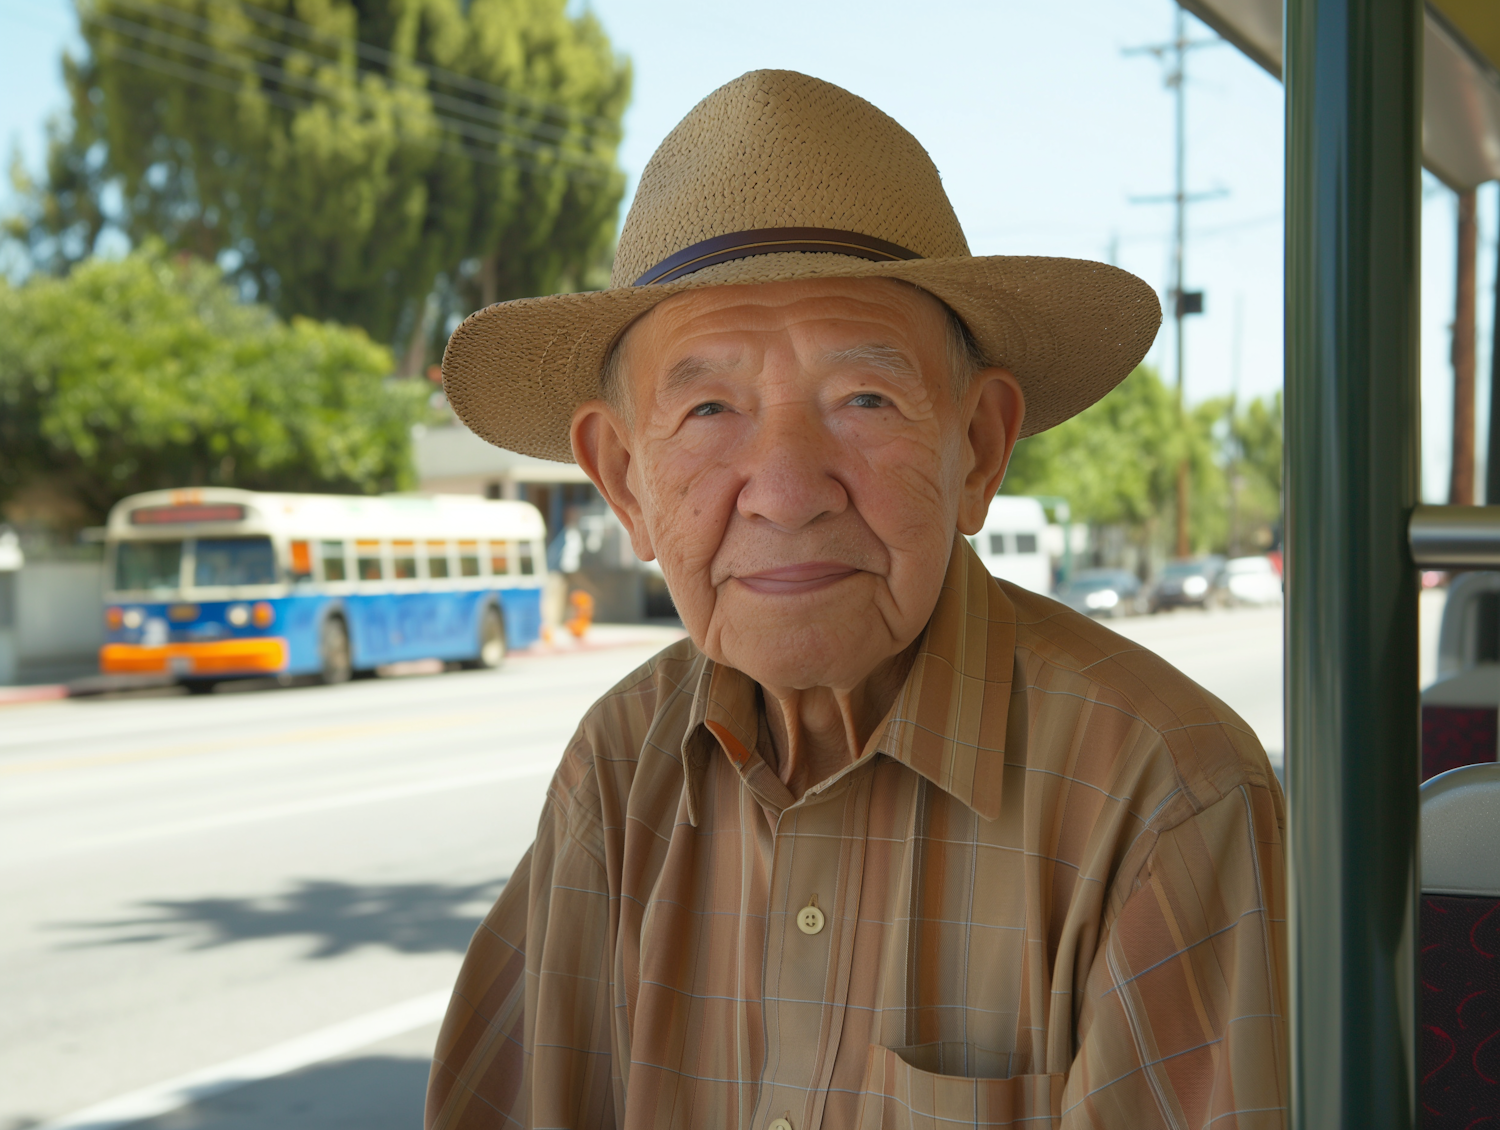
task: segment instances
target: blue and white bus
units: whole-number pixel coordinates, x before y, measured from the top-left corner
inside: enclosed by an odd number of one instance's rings
[[[264,493],[224,488],[156,491],[125,498],[112,509],[106,529],[106,639],[99,661],[105,674],[166,674],[196,691],[235,677],[316,675],[333,684],[396,662],[436,659],[474,667],[498,667],[510,647],[524,647],[539,638],[546,571],[543,518],[531,504],[457,496],[398,495],[375,497]]]

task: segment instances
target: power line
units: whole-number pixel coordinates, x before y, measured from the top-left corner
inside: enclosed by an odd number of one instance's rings
[[[606,118],[545,101],[432,64],[421,63],[349,36],[325,31],[303,22],[240,0],[205,0],[263,25],[293,36],[342,49],[352,49],[361,57],[385,66],[402,66],[416,68],[441,81],[478,94],[598,128],[616,140],[619,136],[619,126]]]
[[[169,75],[187,82],[233,94],[245,93],[243,85],[230,77],[116,43],[105,43],[99,47],[104,53],[145,69]],[[584,177],[584,171],[540,165],[523,157],[513,156],[504,157],[492,152],[474,148],[440,137],[418,135],[408,139],[417,144],[460,155],[484,164],[499,167],[517,167],[542,175],[562,175],[572,178]],[[306,109],[317,104],[314,100],[290,96],[280,92],[262,88],[256,94],[274,104],[293,111]],[[598,179],[592,175],[583,179]]]
[[[254,74],[263,79],[331,97],[341,97],[371,105],[378,101],[354,84],[344,87],[235,54],[119,17],[90,14],[90,21],[145,43],[176,51],[212,63]],[[423,113],[415,107],[405,106],[397,99],[380,107],[439,123],[475,141],[514,146],[523,150],[586,168],[607,171],[613,166],[599,158],[566,150],[551,144],[432,111]],[[140,62],[136,55],[172,62],[178,61],[155,53],[133,49],[132,61]],[[244,87],[235,85],[235,93],[243,92]],[[260,93],[271,94],[262,86]]]
[[[375,73],[389,83],[422,91],[436,103],[445,104],[458,111],[486,117],[503,124],[515,125],[543,135],[566,140],[597,140],[596,136],[570,127],[556,125],[534,117],[524,117],[473,101],[439,93],[426,86],[397,76],[400,71],[418,71],[435,81],[456,85],[452,80],[462,76],[350,40],[331,37],[346,50],[351,45],[384,56],[387,68],[384,72],[363,70],[358,73]],[[133,8],[206,35],[221,34],[237,40],[256,51],[283,59],[313,53],[304,47],[295,47],[259,36],[228,23],[148,0],[113,0],[114,4]],[[476,88],[476,92],[501,101],[513,101],[517,98],[503,88],[476,80],[467,80],[466,85]],[[619,130],[603,119],[588,119],[610,126],[602,140],[611,144],[618,140]],[[104,19],[123,19],[118,16],[103,16],[97,13],[86,13],[84,17],[98,22]],[[575,114],[565,108],[547,106],[547,110],[555,115]],[[324,55],[313,56],[331,62],[339,62]]]

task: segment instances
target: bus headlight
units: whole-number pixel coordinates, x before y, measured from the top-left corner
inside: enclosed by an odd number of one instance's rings
[[[1191,597],[1203,596],[1209,588],[1208,580],[1201,576],[1190,576],[1182,582],[1182,592]]]
[[[275,620],[275,608],[267,602],[258,602],[254,605],[252,617],[255,626],[263,629],[271,626]]]
[[[137,608],[131,608],[124,611],[121,618],[124,627],[133,630],[140,628],[144,621],[144,616],[141,610]]]
[[[233,627],[244,627],[250,622],[250,610],[248,606],[241,604],[230,606],[226,613],[226,619]]]
[[[1084,595],[1085,606],[1091,609],[1105,609],[1115,607],[1119,602],[1119,595],[1114,589],[1106,589]]]

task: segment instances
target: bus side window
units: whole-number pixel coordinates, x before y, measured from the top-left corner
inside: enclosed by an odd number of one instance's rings
[[[1016,553],[1021,554],[1034,554],[1038,552],[1038,536],[1033,533],[1017,533],[1016,538]]]
[[[383,577],[383,573],[379,541],[373,540],[358,540],[356,545],[358,581],[380,581]]]
[[[312,578],[312,559],[310,543],[304,540],[295,540],[290,542],[290,574],[293,581],[308,580]]]
[[[459,555],[460,575],[464,577],[476,577],[480,575],[480,568],[479,549],[477,541],[459,541]]]
[[[341,582],[347,579],[344,542],[338,541],[322,541],[320,545],[320,555],[322,570],[322,577],[325,582]]]
[[[1002,555],[1006,552],[1004,535],[999,533],[991,533],[989,537],[990,555]]]
[[[490,561],[490,572],[492,576],[509,576],[509,543],[502,541],[490,541],[488,545]]]
[[[443,579],[449,577],[448,545],[444,542],[438,542],[428,541],[425,546],[428,570],[427,576],[432,579]]]
[[[534,543],[529,541],[521,541],[519,545],[519,559],[520,573],[524,575],[534,575],[535,571],[534,548]]]
[[[392,542],[392,553],[393,577],[397,580],[415,580],[417,576],[415,543],[411,540],[398,540]]]

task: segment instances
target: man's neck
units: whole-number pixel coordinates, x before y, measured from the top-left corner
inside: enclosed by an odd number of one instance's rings
[[[772,766],[794,797],[799,798],[810,788],[830,778],[862,755],[868,742],[888,712],[905,681],[915,657],[919,640],[897,655],[881,662],[862,682],[851,688],[816,687],[792,690],[761,685],[776,762]]]

